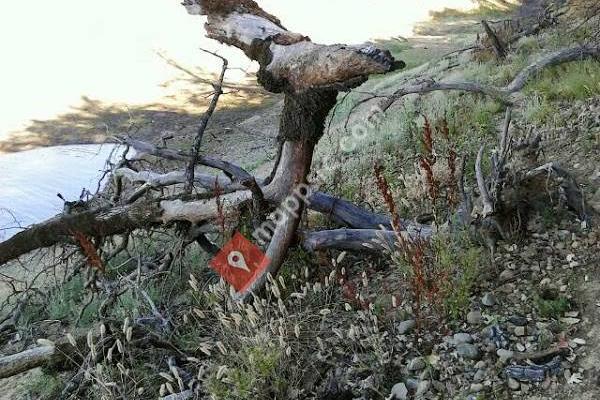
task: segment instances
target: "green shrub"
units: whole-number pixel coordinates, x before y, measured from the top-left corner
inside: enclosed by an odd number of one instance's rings
[[[600,62],[587,60],[587,61],[571,63],[558,66],[543,71],[540,76],[530,82],[525,89],[526,94],[539,96],[545,100],[551,101],[556,100],[575,100],[588,98],[600,94]]]
[[[463,234],[460,233],[453,236],[441,235],[433,240],[435,251],[436,261],[441,269],[448,271],[448,278],[444,287],[445,293],[445,307],[447,315],[451,320],[457,320],[463,317],[468,312],[472,290],[476,283],[477,278],[483,265],[482,251],[480,247],[476,246]]]
[[[559,319],[565,312],[569,311],[571,307],[569,299],[562,296],[555,299],[543,299],[542,297],[538,297],[536,303],[540,316],[547,318]]]
[[[51,319],[77,322],[83,306],[89,303],[89,299],[90,291],[84,287],[84,279],[80,274],[66,283],[60,286],[52,293],[45,306],[45,310],[48,318]],[[100,304],[99,300],[95,299],[87,306],[81,315],[79,322],[80,326],[88,326],[95,321]]]
[[[42,372],[42,375],[31,377],[24,382],[26,382],[22,390],[24,399],[50,400],[59,398],[59,396],[64,387],[65,383],[60,377],[54,374],[49,374]]]

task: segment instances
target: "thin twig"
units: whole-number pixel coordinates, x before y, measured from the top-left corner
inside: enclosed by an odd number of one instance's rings
[[[222,70],[218,82],[213,85],[214,89],[214,94],[207,110],[203,115],[200,121],[198,129],[192,149],[191,159],[188,165],[186,173],[187,180],[185,188],[186,193],[191,194],[194,186],[194,181],[195,167],[197,163],[203,137],[209,121],[217,106],[220,97],[223,92],[223,82],[228,66],[228,60],[225,58],[213,52],[202,49],[201,50],[222,60]]]

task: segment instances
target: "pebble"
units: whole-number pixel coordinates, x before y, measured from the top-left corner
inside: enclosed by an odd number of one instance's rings
[[[521,337],[526,335],[526,327],[524,326],[517,326],[514,331],[514,334],[517,336]]]
[[[407,387],[410,391],[416,391],[418,387],[419,383],[419,380],[413,378],[409,378],[405,380],[405,383]]]
[[[568,311],[570,312],[565,312],[565,317],[575,318],[579,316],[579,312],[577,311]]]
[[[517,326],[524,326],[528,323],[527,318],[516,315],[514,315],[508,318],[509,322]]]
[[[483,319],[480,311],[472,311],[467,314],[467,322],[472,325],[477,325],[481,323]]]
[[[514,354],[512,351],[503,349],[498,349],[496,353],[502,362],[505,362],[512,358]]]
[[[485,379],[486,375],[486,370],[484,369],[478,369],[473,378],[474,382],[479,383],[483,381]]]
[[[515,275],[514,272],[509,269],[506,269],[501,273],[499,277],[500,281],[507,281],[513,279]]]
[[[405,384],[403,383],[396,383],[392,388],[391,393],[389,399],[392,400],[406,400],[408,397],[408,390]]]
[[[417,398],[419,398],[426,394],[429,390],[431,386],[431,382],[428,380],[424,380],[419,383],[417,389],[415,396]]]
[[[471,335],[467,333],[455,333],[453,337],[453,341],[455,345],[457,345],[463,343],[472,343],[473,339]]]
[[[480,358],[480,353],[477,347],[474,345],[467,343],[462,343],[458,345],[457,344],[456,348],[458,355],[464,358],[472,360],[479,360]]]
[[[472,385],[471,383],[470,392],[472,393],[476,393],[480,392],[484,390],[484,385],[479,383],[473,383]]]
[[[569,325],[575,325],[579,323],[580,321],[580,319],[576,318],[572,318],[568,317],[566,318],[562,318],[560,319],[562,323]]]
[[[412,372],[417,371],[419,371],[425,368],[426,366],[425,360],[421,357],[418,357],[411,360],[408,365],[408,370]]]
[[[416,325],[416,321],[414,320],[405,320],[407,321],[400,322],[397,326],[398,333],[401,335],[408,333],[414,329]]]
[[[520,389],[520,383],[516,380],[512,378],[509,378],[508,381],[508,386],[511,390],[516,391]]]
[[[544,379],[544,382],[542,382],[541,386],[543,390],[548,390],[550,387],[552,383],[552,381],[550,377],[547,377],[545,381]]]
[[[495,296],[491,293],[486,293],[483,297],[481,301],[484,306],[491,307],[495,305],[496,304],[496,300]]]

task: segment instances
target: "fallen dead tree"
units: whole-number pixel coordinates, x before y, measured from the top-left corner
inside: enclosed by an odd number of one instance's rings
[[[260,65],[259,81],[268,91],[285,94],[284,108],[280,125],[281,155],[271,181],[261,188],[252,177],[240,168],[223,161],[201,156],[197,156],[198,163],[224,172],[234,183],[243,185],[245,190],[233,190],[218,197],[209,193],[198,195],[190,194],[168,199],[143,199],[143,193],[150,189],[151,184],[124,201],[117,197],[115,203],[70,215],[62,215],[18,234],[0,245],[0,265],[36,248],[48,247],[66,240],[76,231],[91,237],[104,237],[151,226],[176,222],[187,222],[195,225],[209,223],[221,212],[220,204],[225,204],[225,212],[235,210],[242,204],[260,196],[275,205],[287,197],[298,184],[305,183],[311,165],[314,148],[323,133],[323,126],[330,109],[335,105],[338,91],[352,88],[367,80],[369,75],[385,73],[402,66],[387,52],[371,46],[317,45],[304,36],[286,30],[277,18],[265,12],[254,1],[230,2],[204,0],[183,2],[191,15],[207,15],[206,31],[208,37],[239,48]],[[296,216],[288,218],[277,226],[266,252],[272,261],[268,272],[275,273],[284,259],[298,227],[301,211]],[[186,159],[190,164],[195,163],[203,131],[201,127],[192,153],[184,155],[180,152],[150,147],[146,153],[177,160]],[[194,169],[188,168],[185,176],[196,184]],[[216,103],[221,86],[217,83],[212,105]],[[200,125],[206,126],[206,117]]]
[[[208,0],[188,0],[183,3],[191,14],[207,16],[206,30],[209,37],[239,48],[260,65],[259,81],[267,91],[286,94],[280,125],[280,153],[270,178],[259,179],[235,164],[200,154],[203,132],[221,93],[223,72],[208,111],[203,118],[191,152],[171,149],[125,137],[117,138],[121,143],[136,150],[139,157],[144,155],[184,163],[185,170],[159,173],[133,167],[124,159],[112,173],[116,183],[113,197],[89,208],[58,216],[28,229],[0,244],[0,264],[4,264],[33,250],[67,242],[77,233],[93,238],[102,238],[152,227],[186,226],[191,240],[205,241],[204,234],[222,214],[234,215],[248,205],[259,220],[288,197],[298,185],[307,183],[315,146],[323,134],[325,120],[336,103],[338,91],[346,91],[366,81],[369,75],[386,73],[402,66],[388,53],[372,46],[318,45],[305,36],[287,31],[277,18],[263,11],[253,1],[223,2]],[[476,165],[477,184],[483,205],[483,212],[473,219],[473,200],[467,195],[461,178],[463,225],[470,226],[475,222],[495,237],[505,238],[515,223],[522,228],[527,208],[521,202],[523,190],[544,194],[556,190],[541,190],[540,185],[546,188],[550,177],[564,196],[565,203],[577,212],[581,218],[587,218],[583,197],[575,181],[556,165],[539,167],[535,158],[515,169],[511,163],[516,153],[536,153],[539,142],[518,143],[508,135],[511,117],[509,108],[499,145],[492,155],[492,173],[487,179],[482,172],[483,147],[478,155]],[[303,247],[312,251],[327,249],[362,250],[368,244],[376,250],[378,240],[393,243],[395,237],[389,216],[372,213],[348,202],[316,191],[308,196],[307,208],[325,215],[338,224],[350,228],[316,232],[304,232],[301,236]],[[424,93],[439,90],[459,90],[487,94],[509,104],[530,78],[549,66],[581,59],[600,56],[600,48],[578,47],[558,51],[527,67],[505,88],[497,88],[471,82],[442,83],[427,81],[402,88],[385,100],[384,109],[389,108],[393,102],[410,93]],[[303,204],[300,209],[279,221],[265,250],[271,262],[265,273],[245,294],[260,289],[268,273],[275,275],[286,257],[289,248],[296,243]],[[436,232],[433,227],[406,220],[399,224],[408,237],[428,238]],[[219,171],[219,175],[208,175],[195,170],[198,165]],[[122,192],[123,181],[140,186],[126,195]],[[167,194],[153,194],[167,187],[175,187]]]

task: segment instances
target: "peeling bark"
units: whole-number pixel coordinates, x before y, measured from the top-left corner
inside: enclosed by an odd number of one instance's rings
[[[278,19],[265,12],[253,1],[238,2],[215,0],[186,0],[183,4],[191,15],[207,15],[206,31],[209,38],[240,48],[247,56],[260,63],[259,82],[268,90],[274,92],[300,93],[310,90],[319,89],[340,83],[349,82],[354,86],[365,81],[368,75],[386,73],[398,66],[389,52],[380,50],[372,46],[323,45],[315,44],[307,37],[287,30],[283,27]]]

